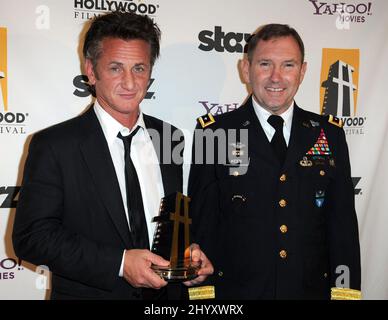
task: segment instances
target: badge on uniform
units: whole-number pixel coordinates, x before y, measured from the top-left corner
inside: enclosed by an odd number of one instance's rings
[[[301,166],[306,167],[311,167],[313,165],[312,161],[308,160],[308,158],[307,157],[303,157],[303,159],[299,162]]]
[[[323,129],[322,128],[319,136],[313,147],[305,154],[308,155],[331,155],[331,151],[329,146],[328,141],[325,134]]]
[[[246,146],[243,143],[239,142],[235,143],[230,143],[230,145],[236,149],[232,150],[232,155],[236,157],[240,157],[244,155],[244,150],[242,149]]]
[[[229,143],[228,152],[228,162],[225,166],[230,166],[230,174],[234,176],[244,175],[247,172],[250,159],[249,159],[248,155],[248,151],[247,144],[237,141],[239,142],[235,142]]]
[[[245,147],[246,147],[246,145],[240,142],[235,142],[237,143],[232,142],[234,143],[230,143],[230,147],[231,146],[237,149],[241,149]]]
[[[325,196],[325,191],[323,190],[318,190],[317,192],[316,190],[315,197],[315,202],[317,207],[320,208],[322,207],[324,202]]]
[[[301,124],[307,128],[313,127],[313,128],[321,126],[320,125],[320,123],[312,120],[308,121],[305,121]]]
[[[240,161],[234,162],[236,164],[242,163],[241,159],[238,159],[245,155],[245,153],[244,149],[246,146],[246,145],[240,142],[235,142],[237,143],[229,143],[230,149],[231,150],[230,152],[231,156],[229,156],[229,160],[231,158],[238,158],[233,160],[238,160]],[[232,161],[230,162],[233,163]]]

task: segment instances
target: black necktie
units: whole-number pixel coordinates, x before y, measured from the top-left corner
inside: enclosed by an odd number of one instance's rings
[[[139,182],[135,167],[130,156],[130,152],[132,139],[138,131],[140,127],[138,126],[131,134],[125,137],[120,133],[116,136],[123,140],[125,152],[125,174],[127,197],[127,202],[128,214],[132,238],[134,247],[138,249],[149,249],[149,244],[148,233],[144,210],[141,191]]]
[[[275,115],[271,115],[267,120],[270,125],[276,130],[274,135],[271,141],[271,144],[275,153],[278,158],[281,165],[283,165],[285,159],[287,148],[283,133],[283,123],[284,121],[282,117]]]

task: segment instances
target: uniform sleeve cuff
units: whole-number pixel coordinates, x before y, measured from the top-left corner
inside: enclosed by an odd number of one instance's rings
[[[333,287],[335,288],[331,288],[331,300],[361,300],[362,297],[361,292],[360,290],[356,290],[347,288]]]

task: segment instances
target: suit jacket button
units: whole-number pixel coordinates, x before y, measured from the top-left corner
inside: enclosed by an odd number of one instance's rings
[[[282,174],[279,179],[281,182],[285,182],[287,178],[286,175],[287,174]]]
[[[219,277],[222,277],[223,275],[223,271],[219,271],[218,274]]]
[[[283,259],[286,259],[287,257],[287,251],[286,250],[282,250],[279,252],[279,256]]]
[[[285,199],[281,199],[279,202],[280,207],[284,208],[285,207],[287,206],[287,203]]]

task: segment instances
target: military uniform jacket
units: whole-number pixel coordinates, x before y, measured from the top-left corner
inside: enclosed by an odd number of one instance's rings
[[[194,135],[192,167],[189,178],[189,195],[192,199],[191,210],[193,236],[213,263],[216,273],[207,281],[215,287],[216,299],[330,299],[330,288],[343,284],[355,289],[360,289],[360,256],[358,226],[354,203],[354,189],[351,178],[348,151],[343,128],[329,122],[327,117],[304,111],[295,104],[290,138],[285,162],[282,167],[277,159],[256,115],[250,98],[247,103],[235,111],[215,117],[215,122],[209,121],[204,129],[199,124]],[[205,131],[216,133],[219,129],[247,130],[248,141],[228,141],[226,147],[216,142],[213,147],[203,136]],[[198,163],[202,152],[204,160],[214,150],[214,164]],[[219,159],[226,150],[226,161]],[[341,276],[346,278],[351,282],[343,282]],[[240,163],[238,157],[244,158]]]

